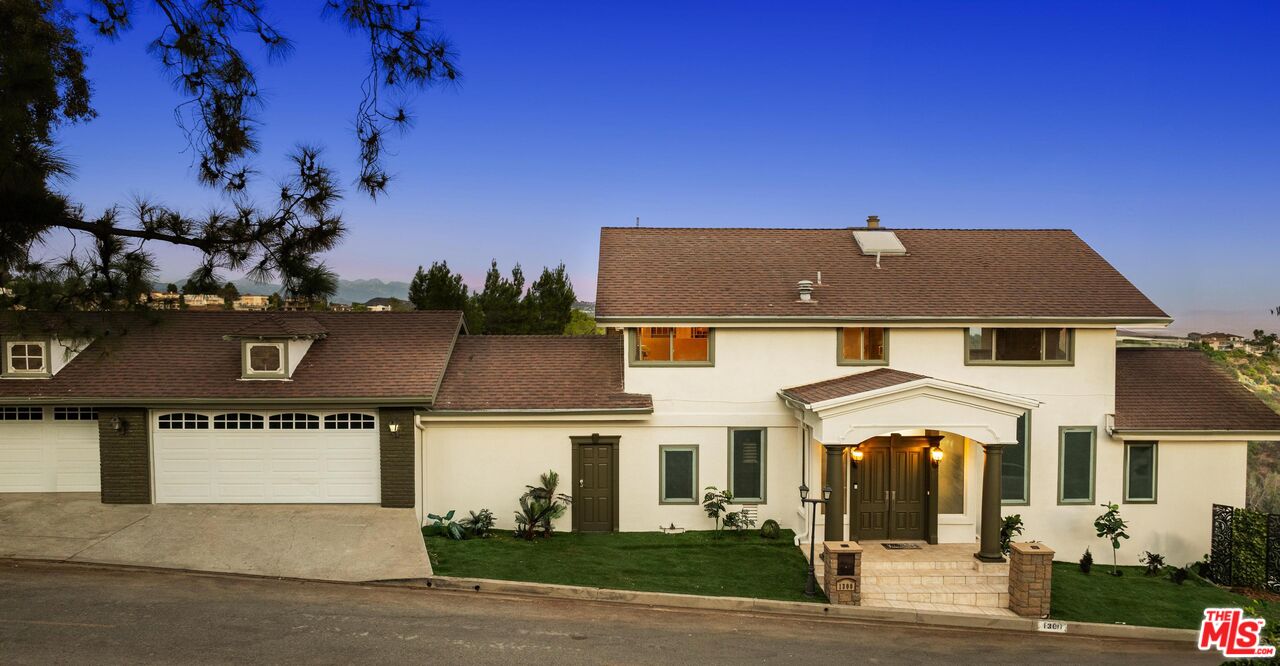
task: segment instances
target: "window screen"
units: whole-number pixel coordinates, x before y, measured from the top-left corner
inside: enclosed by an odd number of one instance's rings
[[[1027,469],[1029,433],[1028,429],[1029,421],[1028,416],[1024,414],[1018,418],[1017,428],[1018,432],[1018,444],[1014,446],[1006,446],[1002,452],[1001,487],[1001,498],[1003,502],[1014,503],[1028,502],[1026,477]]]
[[[1152,442],[1133,442],[1126,445],[1126,501],[1135,502],[1154,502],[1156,497],[1156,444]]]
[[[660,472],[661,480],[661,501],[668,503],[697,503],[697,448],[692,446],[670,446],[661,448]]]
[[[733,429],[731,433],[730,470],[730,490],[736,499],[746,501],[764,501],[765,475],[765,431],[761,429]]]
[[[1067,503],[1093,503],[1093,483],[1094,463],[1093,458],[1094,430],[1069,429],[1063,431],[1060,446],[1060,501]]]

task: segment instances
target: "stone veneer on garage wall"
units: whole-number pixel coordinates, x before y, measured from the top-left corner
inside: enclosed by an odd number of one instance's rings
[[[391,508],[415,508],[415,441],[414,410],[410,408],[380,408],[379,413],[379,427],[381,482],[381,506]],[[398,423],[398,431],[393,434],[387,426]]]
[[[98,408],[101,482],[101,499],[102,503],[125,504],[147,504],[152,502],[151,492],[149,427],[147,410],[131,408]],[[113,419],[118,419],[123,426],[121,433],[113,429]]]

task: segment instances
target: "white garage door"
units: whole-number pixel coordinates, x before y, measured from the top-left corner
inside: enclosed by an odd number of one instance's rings
[[[380,501],[379,443],[376,416],[359,412],[157,412],[153,419],[153,454],[156,503],[376,503]]]
[[[20,406],[2,406],[0,410],[0,492],[97,492],[100,488],[98,427],[96,411],[90,408],[66,407],[48,408]]]

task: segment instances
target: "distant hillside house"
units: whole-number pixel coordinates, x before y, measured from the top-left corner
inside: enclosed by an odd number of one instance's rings
[[[373,312],[410,311],[415,309],[411,303],[394,297],[379,297],[367,300],[364,304],[368,311]]]
[[[233,303],[233,309],[237,311],[264,311],[268,309],[270,296],[248,294],[239,296]]]
[[[1215,350],[1228,350],[1233,349],[1240,345],[1245,341],[1243,336],[1221,332],[1215,332],[1207,334],[1192,333],[1188,336],[1190,340],[1204,344]]]

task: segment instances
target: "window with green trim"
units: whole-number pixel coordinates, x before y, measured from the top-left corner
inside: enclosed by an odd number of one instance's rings
[[[1018,417],[1017,428],[1018,442],[1016,446],[1012,445],[1004,447],[1002,453],[1001,484],[1001,499],[1004,504],[1026,504],[1029,500],[1028,475],[1029,464],[1030,418],[1026,413]]]
[[[1125,442],[1125,470],[1124,501],[1128,503],[1154,503],[1156,499],[1157,477],[1157,442],[1138,442]]]
[[[730,428],[729,489],[737,502],[765,502],[766,438],[766,431],[762,428]]]
[[[1095,472],[1096,427],[1064,427],[1060,429],[1059,444],[1059,465],[1058,476],[1059,502],[1065,504],[1090,504],[1094,503]]]
[[[1066,328],[1006,328],[970,327],[966,336],[966,362],[970,364],[982,364],[1071,365],[1073,360],[1074,330]]]
[[[660,502],[666,504],[697,504],[699,499],[698,494],[698,445],[664,445],[660,447]]]

